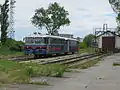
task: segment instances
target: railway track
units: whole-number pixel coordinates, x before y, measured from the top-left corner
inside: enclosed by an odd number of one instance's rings
[[[26,63],[30,62],[42,64],[42,65],[49,64],[64,64],[64,65],[68,64],[66,65],[70,64],[68,65],[73,64],[78,62],[85,61],[87,59],[94,58],[95,57],[99,57],[99,58],[104,56],[109,54],[95,53],[97,54],[94,53],[90,54],[75,54],[71,55],[59,56],[51,57],[36,59],[31,58],[33,57],[29,57],[29,60],[28,58],[26,62],[25,56],[24,58],[22,57],[23,58],[19,57],[19,60],[16,59],[18,58],[14,59],[21,62],[19,63]]]
[[[107,55],[108,54],[96,53],[98,54],[93,53],[95,54],[86,54],[78,55],[80,54],[71,55],[63,56],[59,57],[61,56],[57,57],[51,58],[40,59],[27,61],[21,61],[21,63],[29,63],[27,62],[39,63],[43,65],[48,64],[70,64],[75,63],[80,61],[84,61],[85,59],[89,59],[95,57],[99,57]]]
[[[48,64],[56,64],[54,63],[61,64],[65,64],[63,65],[67,64],[71,64],[74,63],[85,60],[85,59],[89,59],[94,57],[98,57],[99,55],[99,58],[104,56],[108,54],[97,53],[99,54],[90,54],[80,55],[73,57],[64,58],[63,60],[63,58],[56,60],[55,60],[44,62],[39,63],[43,65]]]
[[[9,58],[7,59],[10,60],[15,61],[13,60],[18,61],[29,61],[27,62],[32,61],[36,61],[34,60],[38,61],[36,60],[44,61],[46,59],[50,61],[54,59],[57,59],[69,57],[74,57],[78,54],[71,54],[73,55],[70,54],[66,55],[63,54],[59,55],[47,56],[43,57],[45,56],[38,58],[34,58],[33,54],[32,56],[21,56]],[[86,55],[88,53],[82,53],[84,54],[79,54],[82,55]]]
[[[53,61],[53,63],[57,62],[56,63],[60,61],[63,61],[65,59],[74,58],[80,56],[87,55],[89,54],[84,53],[82,54],[76,54],[68,55],[64,55],[60,56],[62,55],[58,56],[46,57],[38,59],[34,59],[26,60],[16,60],[24,63],[25,61],[26,63],[29,62],[41,63],[42,64],[51,63],[51,65]]]

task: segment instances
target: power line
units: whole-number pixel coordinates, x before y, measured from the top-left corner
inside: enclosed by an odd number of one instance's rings
[[[10,0],[10,7],[9,20],[9,24],[8,33],[8,37],[14,39],[15,35],[14,37],[15,30],[14,32],[14,10],[16,1],[14,0]]]

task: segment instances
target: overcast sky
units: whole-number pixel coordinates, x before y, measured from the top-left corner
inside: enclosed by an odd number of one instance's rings
[[[109,0],[16,0],[15,17],[15,37],[18,40],[22,40],[23,37],[30,34],[35,31],[39,31],[40,32],[45,33],[46,30],[45,29],[41,30],[38,29],[31,24],[30,19],[34,14],[35,9],[42,7],[48,8],[49,3],[57,2],[61,5],[59,6],[64,6],[67,11],[68,11],[70,15],[69,16],[71,22],[70,26],[66,26],[61,28],[60,30],[60,34],[61,33],[73,34],[75,37],[80,36],[78,37],[83,37],[88,34],[91,33],[93,33],[93,28],[99,27],[103,27],[102,26],[103,23],[107,23],[109,26],[110,27],[116,27],[116,21],[115,19],[116,15],[113,11],[108,1]],[[5,0],[0,0],[1,5],[4,1]]]

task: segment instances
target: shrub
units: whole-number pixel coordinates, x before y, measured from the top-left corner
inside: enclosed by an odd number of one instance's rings
[[[31,77],[42,76],[47,76],[58,77],[62,77],[64,73],[66,68],[64,67],[66,66],[58,65],[59,64],[51,65],[42,65],[35,63],[21,63],[12,61],[4,60],[0,60],[0,83],[3,83],[1,84],[6,83],[4,84],[15,83],[22,84],[31,83],[31,79],[30,79]],[[39,82],[38,84],[47,84],[46,82]],[[36,85],[37,83],[35,81]]]
[[[83,49],[87,48],[86,44],[84,42],[80,42],[79,47],[81,48],[79,49]]]
[[[8,50],[15,51],[22,51],[23,49],[24,43],[21,41],[17,41],[12,39],[8,39],[6,43],[6,46],[10,49]]]

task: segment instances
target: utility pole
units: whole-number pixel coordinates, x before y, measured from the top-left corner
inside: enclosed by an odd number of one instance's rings
[[[9,38],[14,39],[15,38],[14,33],[15,33],[14,28],[14,10],[16,1],[14,0],[10,0],[10,7],[9,18],[9,22],[8,35]]]

